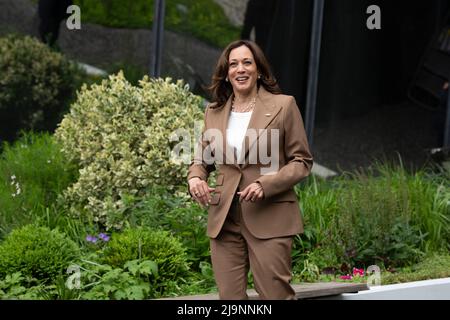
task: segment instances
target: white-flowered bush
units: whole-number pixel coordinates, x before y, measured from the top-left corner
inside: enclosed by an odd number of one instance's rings
[[[84,212],[93,215],[94,220],[110,228],[121,229],[128,208],[127,201],[128,197],[144,196],[153,185],[164,186],[174,192],[186,187],[187,165],[181,162],[170,161],[171,149],[181,141],[170,142],[170,136],[176,129],[186,129],[193,138],[194,132],[194,123],[202,119],[203,113],[201,106],[202,98],[191,93],[181,80],[175,83],[168,79],[151,79],[145,76],[138,86],[133,86],[119,73],[90,88],[83,87],[78,96],[77,100],[71,107],[70,113],[66,115],[56,132],[56,136],[63,146],[63,152],[80,166],[80,176],[78,181],[66,190],[63,197],[73,213],[78,214]]]

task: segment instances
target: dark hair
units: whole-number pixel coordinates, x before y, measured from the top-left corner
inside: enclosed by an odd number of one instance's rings
[[[267,91],[276,94],[281,94],[281,90],[278,85],[276,80],[272,74],[269,64],[263,52],[255,42],[247,40],[238,40],[229,44],[223,51],[218,60],[212,79],[211,85],[207,88],[210,92],[212,96],[212,102],[216,102],[215,108],[219,108],[223,106],[233,92],[233,89],[231,83],[225,80],[228,75],[229,63],[228,61],[230,52],[234,49],[245,45],[252,53],[254,57],[258,72],[262,76],[257,81],[258,88],[262,85]]]

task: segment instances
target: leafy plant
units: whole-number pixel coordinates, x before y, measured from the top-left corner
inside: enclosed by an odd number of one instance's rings
[[[81,167],[79,180],[64,193],[64,198],[74,216],[86,214],[107,228],[121,229],[129,211],[126,196],[139,197],[144,195],[149,187],[155,185],[164,186],[173,192],[186,182],[187,166],[181,161],[173,161],[171,151],[179,142],[170,140],[171,134],[178,129],[185,130],[193,137],[194,122],[202,118],[201,98],[192,94],[182,82],[172,83],[170,79],[150,79],[146,77],[140,82],[140,87],[135,87],[125,80],[123,74],[119,74],[103,81],[101,85],[93,85],[89,90],[86,86],[81,90],[77,101],[72,106],[70,114],[66,115],[56,133],[57,138],[63,146],[63,152]]]
[[[0,140],[13,140],[20,130],[54,130],[68,104],[73,97],[81,76],[81,72],[78,67],[71,63],[61,54],[53,51],[38,40],[28,36],[9,35],[0,39],[0,98]]]
[[[154,261],[158,267],[158,273],[152,280],[152,284],[155,288],[155,291],[162,293],[165,289],[165,283],[187,275],[189,267],[185,250],[179,240],[166,231],[158,230],[151,230],[147,228],[137,228],[133,229],[127,229],[121,233],[112,234],[111,240],[108,244],[103,253],[103,263],[116,267],[123,267],[128,261],[132,261],[137,259]]]
[[[3,152],[0,156],[0,239],[13,229],[34,222],[38,219],[43,219],[49,228],[53,228],[58,225],[61,211],[57,206],[57,198],[68,186],[76,180],[76,167],[68,162],[60,150],[60,145],[48,134],[24,133],[21,138],[12,145],[5,144]]]
[[[33,225],[27,225],[11,232],[7,237],[0,245],[0,275],[12,274],[20,271],[24,277],[30,277],[50,283],[56,280],[58,275],[62,274],[71,262],[79,258],[79,249],[76,244],[59,231]]]
[[[210,261],[209,243],[209,239],[206,235],[206,227],[207,213],[197,204],[188,198],[170,194],[166,189],[157,187],[151,189],[146,196],[141,199],[134,199],[135,203],[130,211],[129,221],[131,226],[147,226],[155,229],[162,228],[179,237],[186,249],[188,259],[192,264],[193,270],[200,271],[200,263]]]
[[[373,167],[359,172],[347,173],[327,181],[312,176],[296,189],[299,196],[305,224],[305,231],[303,235],[296,237],[294,242],[293,263],[302,265],[304,260],[313,257],[313,261],[321,268],[345,269],[352,265],[386,264],[386,267],[404,266],[416,262],[427,252],[448,248],[449,230],[449,189],[445,187],[449,179],[437,169],[438,173],[422,170],[409,173],[400,165],[376,162]]]
[[[121,72],[123,72],[125,79],[130,82],[133,86],[135,86],[139,85],[139,81],[147,74],[146,70],[139,66],[131,64],[128,62],[117,62],[119,63],[112,64],[107,70],[108,74],[115,74]]]
[[[411,266],[395,270],[395,272],[385,272],[381,274],[382,284],[388,284],[408,282],[450,277],[450,255],[444,251],[442,252],[436,252],[427,256],[420,262]]]
[[[0,300],[15,299],[23,299],[28,300],[35,299],[39,299],[40,295],[41,285],[28,288],[23,284],[28,282],[22,274],[21,272],[16,272],[12,274],[7,274],[4,279],[0,279]]]
[[[300,267],[299,263],[293,270],[295,279],[304,282],[314,282],[318,280],[320,275],[320,271],[317,265],[316,265],[308,260],[304,260],[303,265]]]
[[[108,265],[101,265],[90,262],[91,268],[89,269],[84,268],[84,272],[82,272],[82,281],[88,283],[83,286],[82,298],[100,300],[108,299],[121,300],[141,300],[155,297],[155,293],[154,289],[150,284],[152,278],[158,276],[158,268],[155,262],[148,260],[133,260],[125,263],[123,268],[114,268]]]

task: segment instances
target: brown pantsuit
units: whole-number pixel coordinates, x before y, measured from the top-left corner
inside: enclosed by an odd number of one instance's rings
[[[247,271],[252,270],[256,289],[262,299],[289,299],[294,297],[294,293],[289,284],[291,277],[291,258],[292,236],[303,232],[303,224],[297,196],[293,188],[296,184],[310,174],[313,163],[307,140],[302,118],[294,98],[290,96],[273,94],[260,87],[258,93],[255,106],[247,130],[248,135],[256,134],[256,139],[244,145],[245,163],[238,163],[229,155],[226,135],[231,107],[231,96],[223,107],[212,104],[206,108],[204,130],[188,174],[188,180],[196,177],[206,181],[213,170],[218,170],[215,188],[208,211],[207,233],[211,240],[211,249],[213,268],[221,299],[246,299]],[[235,198],[236,192],[256,182],[260,184],[264,193],[264,198],[256,202],[244,201],[236,206]],[[257,150],[273,150],[273,163],[267,164],[261,157]],[[207,162],[203,156],[205,150],[214,155],[214,164]],[[264,132],[275,131],[278,135],[266,138]],[[275,163],[269,172],[263,171]],[[256,161],[251,161],[255,155]]]
[[[247,299],[247,275],[250,266],[253,276],[255,288],[261,299],[294,299],[295,293],[289,283],[291,279],[291,259],[292,237],[283,237],[268,239],[257,239],[249,232],[242,218],[241,205],[234,200],[218,238],[211,239],[211,255],[216,282],[218,286],[220,299],[230,300]]]

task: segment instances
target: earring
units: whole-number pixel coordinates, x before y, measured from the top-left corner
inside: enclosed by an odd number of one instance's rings
[[[229,80],[227,76],[225,79],[226,82],[229,82]]]
[[[258,79],[261,79],[261,74],[259,74],[258,77]]]

